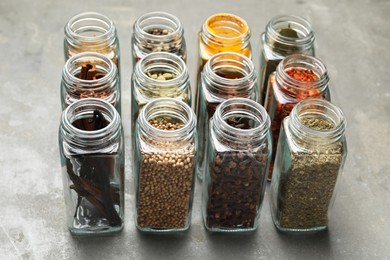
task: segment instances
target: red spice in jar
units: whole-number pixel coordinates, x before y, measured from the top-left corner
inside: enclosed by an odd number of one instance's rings
[[[291,113],[294,106],[301,101],[308,98],[318,98],[327,99],[326,92],[322,92],[316,84],[306,84],[306,82],[316,82],[319,78],[312,70],[291,68],[293,69],[284,70],[288,75],[294,79],[302,82],[302,85],[298,84],[295,88],[287,85],[278,87],[275,78],[275,74],[271,74],[269,81],[269,92],[267,96],[266,109],[271,118],[271,126],[273,137],[273,151],[268,175],[268,179],[271,179],[276,152],[282,120]]]

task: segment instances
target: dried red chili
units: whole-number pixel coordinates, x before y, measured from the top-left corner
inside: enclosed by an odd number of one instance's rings
[[[311,70],[299,69],[293,69],[295,68],[287,70],[286,69],[286,73],[293,78],[297,80],[309,82],[318,80],[318,76]]]

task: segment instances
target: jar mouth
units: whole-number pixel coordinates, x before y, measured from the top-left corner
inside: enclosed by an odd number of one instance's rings
[[[320,99],[314,98],[310,98],[302,101],[295,105],[291,113],[291,118],[292,122],[291,127],[294,132],[299,134],[300,136],[303,135],[312,140],[320,142],[323,140],[328,140],[337,141],[343,136],[346,126],[346,121],[343,113],[341,109],[327,100]],[[322,119],[332,124],[333,127],[329,129],[319,130],[308,126],[302,122],[302,119]]]
[[[112,61],[104,55],[99,53],[91,52],[82,52],[84,53],[79,53],[69,58],[66,62],[63,71],[63,77],[65,81],[69,83],[69,85],[73,85],[77,84],[81,88],[86,87],[86,88],[103,86],[109,83],[115,78],[117,74],[117,70],[116,66]],[[96,70],[100,73],[106,74],[102,78],[88,80],[78,78],[80,77],[75,76],[81,73],[81,65],[91,63],[96,66]]]
[[[283,88],[288,87],[297,90],[303,91],[316,89],[322,92],[328,87],[329,78],[327,69],[323,62],[319,59],[315,57],[303,54],[294,54],[288,56],[281,61],[277,67],[276,72],[277,75],[276,78],[279,84]],[[286,72],[291,69],[310,70],[317,76],[317,80],[309,81],[305,81],[294,78]]]
[[[139,86],[144,89],[150,91],[158,91],[162,88],[167,89],[171,89],[180,90],[186,87],[184,83],[188,81],[189,75],[187,67],[183,59],[176,55],[171,53],[165,52],[154,52],[147,55],[138,62],[134,71],[136,79],[139,83]],[[165,74],[163,73],[174,74],[174,78],[165,80],[160,80],[151,77],[152,74],[159,74],[158,73]]]
[[[169,13],[165,12],[151,12],[143,15],[138,18],[134,25],[134,32],[142,35],[147,38],[158,41],[169,41],[174,36],[183,34],[183,28],[179,19],[175,16]],[[168,30],[168,33],[163,35],[155,35],[147,32],[149,31],[155,29]]]
[[[194,133],[196,126],[195,114],[191,108],[183,101],[172,98],[158,98],[148,103],[141,111],[141,113],[138,119],[138,123],[140,127],[140,130],[154,137],[159,138],[166,139],[182,137],[183,138],[193,138],[188,134]],[[183,127],[173,130],[166,130],[160,129],[152,125],[149,121],[161,117],[168,117],[176,120],[182,122]]]
[[[78,40],[82,42],[94,43],[99,41],[103,41],[115,37],[115,27],[112,21],[107,17],[102,14],[95,12],[85,12],[74,16],[71,18],[65,27],[65,34],[70,37]]]
[[[251,60],[245,56],[237,53],[231,52],[222,52],[212,56],[206,64],[205,67],[205,72],[206,76],[210,75],[210,79],[224,85],[228,88],[239,88],[241,84],[250,81],[255,81],[256,74],[254,66]],[[247,86],[244,87],[247,88]]]
[[[241,144],[261,142],[267,136],[271,123],[267,112],[261,105],[254,101],[244,98],[232,98],[223,102],[218,106],[214,116],[214,121],[213,126],[222,134],[224,138],[233,142],[240,142]],[[235,124],[228,122],[233,120]],[[237,119],[242,120],[237,122]]]
[[[62,120],[64,128],[69,132],[76,135],[86,141],[86,142],[91,141],[103,142],[114,131],[120,127],[120,120],[119,115],[113,106],[108,102],[104,100],[96,98],[84,98],[76,101],[68,106],[64,111],[62,115]],[[102,114],[104,118],[108,123],[106,126],[97,130],[84,130],[77,127],[72,124],[77,120],[82,119],[88,119],[93,118],[94,110],[98,110]]]
[[[271,41],[280,43],[281,44],[278,49],[290,48],[296,46],[305,46],[304,49],[310,48],[314,41],[315,37],[311,24],[305,19],[297,16],[277,16],[268,23],[266,27],[266,36],[270,38]],[[297,34],[298,38],[294,37],[289,37],[281,34],[279,31],[286,28],[290,28],[294,30]]]
[[[248,41],[251,35],[249,26],[245,20],[240,17],[233,14],[227,13],[218,13],[209,17],[205,22],[202,27],[202,35],[208,40],[218,45],[222,44],[217,42],[222,40],[224,45],[237,45],[242,44]]]

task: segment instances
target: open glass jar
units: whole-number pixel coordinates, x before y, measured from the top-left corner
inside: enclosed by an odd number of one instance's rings
[[[84,12],[73,17],[69,20],[65,27],[64,52],[65,60],[78,53],[85,52],[97,52],[103,54],[113,61],[120,71],[119,52],[120,52],[116,29],[112,21],[107,17],[99,13],[93,12]]]
[[[198,109],[195,111],[197,115],[197,131],[199,140],[197,176],[202,180],[204,171],[207,154],[207,144],[209,129],[209,119],[213,116],[216,109],[219,104],[228,99],[236,97],[247,98],[258,102],[259,100],[255,68],[251,60],[244,56],[237,53],[229,52],[222,52],[213,56],[206,64],[201,75],[201,80]]]
[[[180,21],[176,16],[165,12],[152,12],[143,15],[136,20],[133,27],[132,45],[133,67],[137,64],[136,63],[148,54],[154,52],[167,52],[175,54],[185,61],[187,56],[186,51],[186,45],[184,37],[184,30]]]
[[[283,119],[290,114],[294,106],[302,100],[309,98],[318,98],[330,100],[330,96],[328,84],[329,78],[327,70],[324,64],[317,58],[311,56],[300,54],[295,54],[287,57],[281,61],[277,68],[276,72],[272,73],[269,79],[269,84],[266,98],[265,107],[271,118],[271,123],[273,139],[273,153],[268,178],[271,179],[272,175],[276,149],[278,143],[280,127]]]
[[[170,232],[183,231],[189,228],[191,220],[192,203],[194,190],[194,178],[197,146],[195,114],[187,104],[179,100],[171,98],[159,98],[148,103],[143,109],[138,117],[136,129],[136,142],[134,154],[133,172],[135,177],[136,191],[136,225],[139,230],[149,232]]]
[[[124,217],[124,155],[123,134],[120,115],[111,104],[101,99],[91,98],[86,98],[74,102],[65,109],[62,114],[59,132],[59,144],[64,190],[68,227],[71,233],[75,235],[100,235],[118,232],[123,229]]]
[[[218,13],[209,17],[202,26],[199,35],[199,40],[198,51],[199,55],[198,59],[197,85],[195,110],[197,110],[200,86],[200,75],[206,62],[214,55],[220,52],[236,52],[251,59],[251,46],[250,42],[251,32],[249,27],[245,20],[240,17],[233,14],[223,13]]]
[[[339,178],[342,173],[347,153],[346,139],[344,134],[346,123],[343,113],[338,107],[325,100],[317,99],[307,99],[297,104],[293,109],[290,115],[283,120],[277,152],[271,187],[271,208],[274,224],[278,230],[286,232],[308,232],[324,230],[328,227],[329,213],[334,201],[336,188]]]
[[[61,87],[61,96],[62,110],[77,100],[90,97],[104,99],[116,108],[120,114],[121,108],[121,100],[118,71],[115,64],[112,61],[102,54],[90,52],[86,52],[77,54],[68,59],[63,68]]]
[[[300,17],[294,16],[279,16],[270,20],[266,27],[265,31],[261,36],[260,42],[262,47],[260,53],[259,80],[259,84],[261,100],[261,104],[265,104],[265,98],[267,90],[269,76],[276,70],[276,68],[280,61],[289,55],[296,54],[305,54],[313,56],[315,55],[314,45],[315,37],[311,24],[306,20]]]
[[[132,133],[134,133],[136,121],[140,112],[145,105],[153,100],[163,97],[175,98],[184,102],[190,106],[192,101],[188,69],[184,61],[179,57],[173,54],[164,52],[157,52],[155,53],[151,53],[144,57],[141,61],[137,63],[132,78],[132,85],[131,89],[132,97],[131,102],[132,112],[131,117],[132,129]],[[134,134],[132,147],[134,147]]]
[[[264,108],[256,102],[245,98],[232,98],[220,104],[210,122],[209,150],[205,176],[203,183],[202,209],[204,224],[207,230],[215,232],[227,232],[252,231],[257,228],[265,189],[265,184],[271,151],[270,120],[268,115]]]

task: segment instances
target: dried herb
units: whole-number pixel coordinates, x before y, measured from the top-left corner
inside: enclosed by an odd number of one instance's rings
[[[328,220],[328,210],[331,200],[341,165],[343,156],[343,143],[340,141],[329,145],[323,146],[319,145],[312,153],[296,152],[290,151],[291,161],[291,166],[286,173],[281,175],[278,198],[277,218],[281,227],[284,228],[308,229],[314,227],[327,226]],[[328,130],[334,128],[333,123],[325,119],[319,118],[303,118],[300,122],[311,128],[318,130]]]
[[[287,28],[282,28],[279,32],[280,35],[291,38],[299,38],[297,31],[295,31],[295,30],[291,28],[291,23],[290,25],[289,23]]]
[[[78,196],[76,208],[74,215],[74,221],[79,224],[83,225],[87,224],[91,225],[98,224],[102,219],[106,219],[111,226],[119,226],[123,223],[116,209],[120,203],[119,186],[110,183],[110,176],[114,176],[114,161],[113,154],[89,154],[87,155],[77,155],[72,157],[72,159],[66,159],[66,164],[67,172],[72,183],[70,186],[71,189],[75,190]],[[76,120],[72,125],[79,129],[87,131],[94,131],[102,129],[108,125],[108,122],[100,111],[95,110],[92,118],[84,118]],[[84,198],[89,203],[83,202]]]

